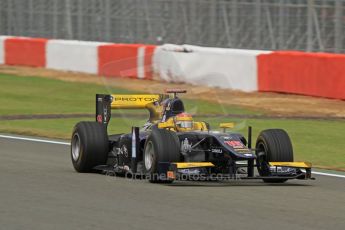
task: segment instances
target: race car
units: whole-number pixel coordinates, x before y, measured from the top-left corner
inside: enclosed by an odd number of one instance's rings
[[[256,145],[252,149],[252,128],[248,126],[248,137],[230,130],[234,127],[234,123],[224,123],[220,124],[221,131],[213,130],[207,122],[194,120],[193,116],[185,111],[185,105],[178,95],[187,91],[178,89],[172,89],[163,94],[137,94],[133,95],[119,94],[96,94],[96,122],[83,121],[76,124],[74,128],[71,140],[71,157],[74,168],[78,172],[100,172],[110,175],[128,176],[146,178],[151,182],[160,183],[170,183],[176,180],[186,180],[261,179],[265,182],[272,183],[282,183],[290,179],[313,179],[311,175],[311,162],[294,162],[292,143],[286,131],[279,129],[269,129],[261,131],[256,141]],[[131,132],[108,135],[107,130],[113,109],[147,109],[149,113],[148,121],[141,127],[132,127]]]

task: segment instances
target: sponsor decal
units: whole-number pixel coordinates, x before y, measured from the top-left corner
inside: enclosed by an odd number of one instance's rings
[[[116,97],[112,100],[116,102],[116,101],[120,101],[137,102],[153,102],[157,101],[157,99],[153,97]]]
[[[270,166],[270,172],[273,173],[296,173],[296,168],[284,167],[282,167]]]
[[[179,173],[188,174],[199,174],[200,173],[200,169],[179,169],[178,171]]]
[[[225,141],[224,143],[230,146],[235,149],[245,149],[245,147],[241,141],[233,140],[229,141]]]
[[[250,150],[247,148],[237,148],[234,150],[238,153],[244,154],[246,156],[252,156],[251,150]]]
[[[107,115],[108,111],[107,107],[104,107],[103,111],[104,115],[104,121],[107,121]]]
[[[176,177],[173,171],[168,171],[167,174],[167,178],[170,179],[176,179]]]
[[[211,152],[214,153],[221,153],[224,151],[222,149],[216,148],[215,149],[211,149]]]
[[[182,154],[186,154],[187,152],[191,152],[192,150],[192,142],[191,144],[187,138],[185,138],[181,143],[181,150]]]
[[[102,123],[103,122],[102,115],[97,115],[97,122]]]
[[[129,157],[128,150],[126,146],[124,145],[123,145],[120,150],[120,154],[124,155],[125,157]]]

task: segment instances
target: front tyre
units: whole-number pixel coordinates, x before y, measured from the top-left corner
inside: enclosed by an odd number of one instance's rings
[[[269,162],[293,162],[293,150],[291,141],[288,135],[285,130],[279,129],[269,129],[261,132],[258,137],[256,142],[257,168],[260,176],[270,176],[270,169]],[[264,182],[271,183],[282,183],[288,180],[286,179],[276,179],[263,179]]]
[[[158,174],[158,162],[180,162],[180,145],[179,140],[175,132],[163,129],[152,129],[152,132],[145,142],[143,161],[144,161],[144,167],[146,172],[150,177],[150,182],[155,183],[168,183],[172,181],[166,180],[162,180]]]
[[[87,172],[91,172],[94,167],[98,165],[106,164],[107,157],[109,150],[109,144],[108,137],[106,129],[102,124],[95,122],[79,122],[74,128],[72,135],[71,142],[71,157],[72,163],[76,171],[82,173]]]

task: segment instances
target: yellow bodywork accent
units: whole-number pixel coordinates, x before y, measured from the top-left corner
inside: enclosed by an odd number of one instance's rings
[[[236,123],[231,123],[233,122],[229,123],[220,123],[219,127],[222,128],[234,128],[235,124]]]
[[[116,94],[112,95],[113,99],[111,106],[112,109],[139,109],[146,108],[147,105],[154,102],[160,101],[162,95],[158,94],[144,94],[130,95],[122,94],[124,95]]]
[[[168,95],[162,94],[132,94],[134,95],[126,94],[113,94],[112,97],[111,109],[146,109],[150,112],[150,116],[149,120],[152,122],[156,121],[160,119],[161,119],[162,107],[160,104],[164,99],[168,98]],[[157,102],[159,103],[154,103]]]
[[[168,129],[176,132],[176,127],[173,118],[169,118],[166,122],[162,122],[158,123],[158,128],[164,129]],[[190,130],[186,130],[186,132],[191,131],[206,131],[208,130],[206,125],[205,122],[193,122],[193,129]]]
[[[208,130],[205,122],[194,122],[193,126],[194,130],[206,131]]]
[[[213,166],[215,165],[210,162],[178,162],[174,163],[171,163],[176,165],[178,169],[192,168],[205,167],[215,167]]]
[[[269,162],[269,165],[272,166],[290,167],[299,168],[310,168],[312,167],[312,163],[308,162]]]
[[[165,129],[170,129],[172,131],[176,131],[175,123],[174,122],[173,118],[168,119],[166,122],[162,122],[158,123],[158,128]]]

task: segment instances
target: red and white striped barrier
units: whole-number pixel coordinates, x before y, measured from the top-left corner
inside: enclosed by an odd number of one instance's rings
[[[293,51],[282,51],[258,56],[258,81],[259,91],[289,93],[313,96],[337,99],[345,99],[345,55],[341,54],[319,53],[309,53]]]
[[[257,56],[260,54],[270,53],[267,51],[245,50],[233,49],[211,48],[185,45],[181,46],[168,45],[164,45],[157,48],[153,57],[153,67],[156,74],[161,79],[172,82],[182,82],[197,85],[201,85],[231,89],[249,92],[256,91],[258,90],[257,81]]]
[[[5,64],[5,44],[4,44],[6,39],[9,37],[5,36],[0,36],[0,64]]]
[[[168,45],[158,46],[139,44],[118,44],[94,42],[58,40],[50,39],[0,36],[0,64],[29,66],[96,74],[109,77],[129,77],[143,79],[155,79],[173,82],[178,82],[232,89],[249,92],[254,91],[282,92],[339,99],[345,99],[345,55],[283,51],[278,52],[201,47],[188,45]]]
[[[50,40],[47,44],[47,48],[46,52],[47,58],[47,63],[46,67],[51,69],[72,71],[89,73],[92,74],[98,74],[98,47],[106,43],[92,42],[77,41],[61,40]]]
[[[156,46],[149,45],[135,44],[108,44],[99,46],[98,51],[98,73],[103,76],[118,77],[130,77],[142,79],[151,79],[152,75],[151,65],[152,57],[154,50]]]
[[[51,69],[59,70],[80,72],[112,77],[131,77],[145,79],[152,79],[151,61],[154,50],[157,46],[138,44],[114,44],[108,43],[49,39],[18,37],[0,36],[0,64],[39,67],[43,67]]]
[[[8,37],[4,39],[4,63],[10,65],[18,65],[38,67],[46,67],[46,47],[47,39],[37,38],[32,38],[12,37]]]
[[[338,99],[345,99],[345,55],[341,54],[317,53],[311,53],[291,51],[265,51],[243,50],[191,46],[187,45],[180,46],[168,44],[157,48],[153,57],[154,70],[159,79],[174,82],[184,82],[196,85],[202,85],[213,86],[249,92],[253,91],[272,92],[280,92]]]

